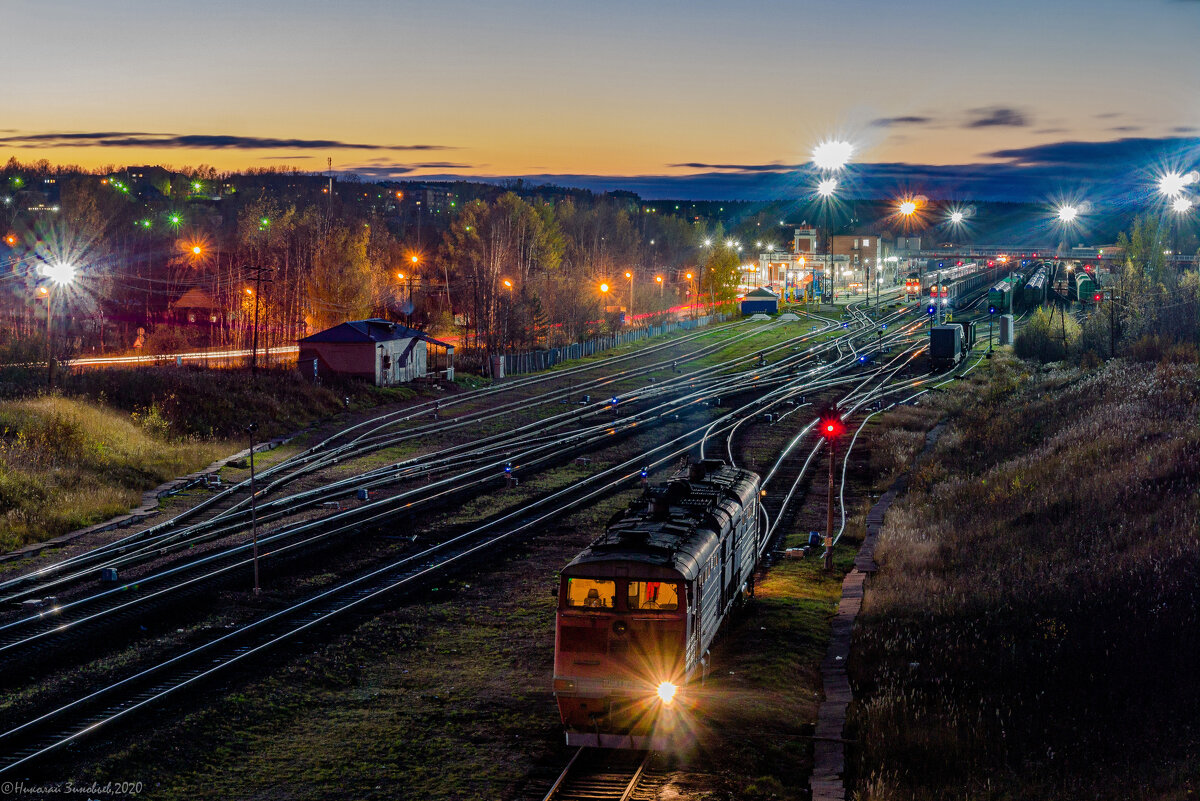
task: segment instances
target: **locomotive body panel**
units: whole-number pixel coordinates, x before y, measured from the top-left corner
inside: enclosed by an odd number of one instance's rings
[[[693,465],[689,481],[678,477],[666,486],[649,489],[646,496],[610,520],[607,530],[561,572],[555,649],[554,688],[569,744],[627,748],[665,748],[671,745],[679,710],[711,644],[754,569],[761,546],[758,519],[758,476],[715,462]]]

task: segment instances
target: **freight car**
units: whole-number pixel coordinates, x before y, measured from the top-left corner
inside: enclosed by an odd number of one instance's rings
[[[640,749],[667,749],[677,742],[681,712],[695,702],[694,687],[703,677],[708,650],[730,611],[751,585],[753,571],[763,548],[758,475],[712,459],[695,463],[666,484],[647,489],[643,496],[610,520],[605,532],[563,569],[558,590],[554,670],[554,689],[569,745]]]
[[[1023,295],[1024,307],[1032,309],[1043,304],[1046,300],[1049,275],[1046,267],[1042,266],[1037,269],[1024,288]]]
[[[1085,271],[1078,270],[1072,273],[1070,284],[1070,298],[1082,304],[1091,303],[1095,292],[1097,285],[1092,276]]]

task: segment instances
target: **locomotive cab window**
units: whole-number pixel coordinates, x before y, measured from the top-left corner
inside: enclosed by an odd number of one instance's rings
[[[628,581],[628,605],[631,610],[654,610],[673,611],[679,609],[679,585],[674,583],[654,581]]]
[[[611,580],[595,580],[583,578],[568,578],[567,583],[566,603],[568,607],[579,608],[611,609],[615,606],[616,590],[616,582]]]

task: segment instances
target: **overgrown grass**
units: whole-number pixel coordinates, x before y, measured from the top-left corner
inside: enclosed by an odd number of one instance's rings
[[[168,479],[197,470],[230,451],[235,446],[221,441],[165,440],[159,422],[143,416],[140,421],[88,402],[53,395],[7,402],[0,406],[0,551],[11,550],[31,542],[43,540],[110,517],[139,504],[142,492]]]
[[[987,383],[975,385],[974,402],[962,404],[935,451],[914,478],[909,496],[890,512],[876,555],[884,569],[867,595],[852,663],[859,698],[852,725],[861,744],[858,767],[861,799],[1184,798],[1188,781],[1200,786],[1200,685],[1200,485],[1200,374],[1195,365],[1111,363],[1100,371],[1029,371],[1022,363],[1000,360]]]

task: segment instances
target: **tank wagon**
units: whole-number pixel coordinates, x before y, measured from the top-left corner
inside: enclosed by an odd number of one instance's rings
[[[1023,300],[1025,308],[1033,308],[1041,305],[1046,301],[1049,276],[1046,266],[1042,266],[1036,270],[1025,286],[1023,292]]]
[[[1001,281],[993,286],[988,292],[987,301],[989,309],[994,308],[997,314],[1009,314],[1013,312],[1015,306],[1014,299],[1016,285],[1006,277]]]
[[[737,601],[752,588],[753,571],[763,548],[758,475],[712,459],[695,463],[663,485],[652,487],[609,521],[605,532],[565,567],[559,580],[553,687],[569,745],[639,749],[670,749],[685,732],[679,716],[698,702],[693,687],[702,679],[712,641]]]

